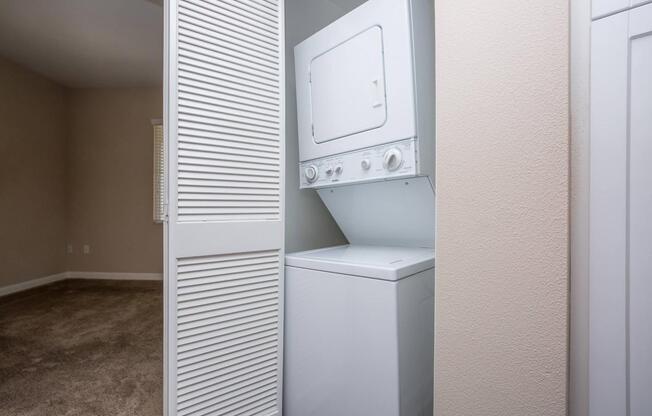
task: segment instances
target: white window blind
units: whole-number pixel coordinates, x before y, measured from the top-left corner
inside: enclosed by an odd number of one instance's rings
[[[162,119],[152,120],[153,132],[153,221],[159,224],[165,220],[165,152],[163,128]]]

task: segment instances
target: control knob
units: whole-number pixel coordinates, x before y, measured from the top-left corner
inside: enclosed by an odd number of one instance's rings
[[[308,182],[311,183],[315,182],[317,180],[319,173],[317,166],[313,165],[310,165],[304,169],[304,174]]]
[[[401,151],[397,148],[391,148],[385,152],[383,160],[383,167],[389,171],[395,171],[401,166],[402,162],[402,155]]]

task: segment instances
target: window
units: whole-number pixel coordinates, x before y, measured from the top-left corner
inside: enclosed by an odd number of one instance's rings
[[[153,220],[157,223],[162,223],[165,219],[165,200],[166,196],[165,187],[165,155],[164,134],[162,121],[161,119],[152,120],[153,132]]]

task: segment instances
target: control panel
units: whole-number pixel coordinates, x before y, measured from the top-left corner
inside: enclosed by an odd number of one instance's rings
[[[401,177],[415,176],[417,172],[417,159],[415,138],[396,142],[304,162],[300,164],[300,188],[317,188]]]

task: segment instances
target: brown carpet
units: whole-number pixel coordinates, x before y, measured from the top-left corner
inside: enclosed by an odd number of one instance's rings
[[[157,416],[162,415],[162,345],[163,337],[162,286],[160,282],[144,282],[68,280],[32,290],[0,298],[0,415],[51,416],[120,416],[124,415]]]

